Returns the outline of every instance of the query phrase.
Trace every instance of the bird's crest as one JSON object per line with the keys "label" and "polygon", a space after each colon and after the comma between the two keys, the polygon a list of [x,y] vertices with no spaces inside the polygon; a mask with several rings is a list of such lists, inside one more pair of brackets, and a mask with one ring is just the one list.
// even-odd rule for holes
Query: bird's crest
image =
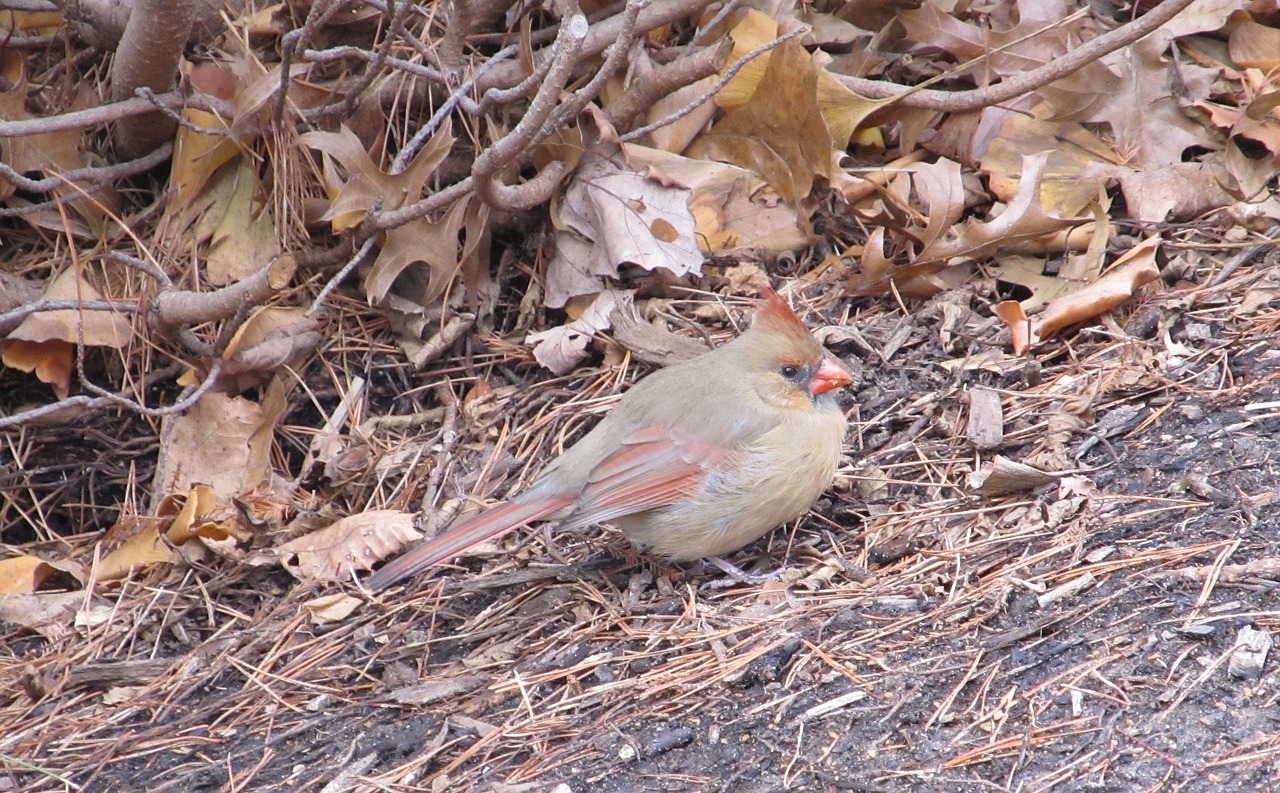
{"label": "bird's crest", "polygon": [[786,301],[770,287],[760,287],[759,294],[761,301],[756,311],[753,324],[760,325],[787,336],[798,339],[813,340],[810,331],[796,316]]}

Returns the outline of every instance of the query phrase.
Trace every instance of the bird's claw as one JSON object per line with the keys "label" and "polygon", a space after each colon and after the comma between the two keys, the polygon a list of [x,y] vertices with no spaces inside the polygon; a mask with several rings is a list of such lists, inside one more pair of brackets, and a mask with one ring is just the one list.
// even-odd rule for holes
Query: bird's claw
{"label": "bird's claw", "polygon": [[786,565],[781,566],[774,570],[763,574],[749,574],[730,562],[720,557],[708,557],[709,561],[725,573],[727,577],[710,580],[702,583],[698,588],[703,591],[723,589],[736,585],[743,584],[758,586],[770,581],[778,580],[786,570]]}

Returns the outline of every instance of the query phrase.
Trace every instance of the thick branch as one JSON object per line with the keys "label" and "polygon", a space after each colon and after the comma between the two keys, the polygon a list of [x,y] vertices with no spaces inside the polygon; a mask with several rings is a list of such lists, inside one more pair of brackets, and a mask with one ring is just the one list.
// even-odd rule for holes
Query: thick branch
{"label": "thick branch", "polygon": [[[138,0],[121,39],[112,72],[112,98],[118,101],[134,96],[139,88],[148,88],[155,92],[168,91],[173,87],[181,57],[196,14],[194,0]],[[140,157],[173,137],[177,125],[157,113],[122,121],[116,129],[116,141],[121,153],[130,158]]]}

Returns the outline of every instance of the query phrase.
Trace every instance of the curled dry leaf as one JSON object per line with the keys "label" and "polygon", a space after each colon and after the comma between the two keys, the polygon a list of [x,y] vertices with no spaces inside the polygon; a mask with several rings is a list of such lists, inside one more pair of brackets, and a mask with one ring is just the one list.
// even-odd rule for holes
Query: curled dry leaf
{"label": "curled dry leaf", "polygon": [[970,489],[984,496],[997,496],[1026,491],[1057,480],[1060,475],[1043,471],[1012,460],[998,454],[991,460],[983,464],[980,469],[969,474],[968,483]]}
{"label": "curled dry leaf", "polygon": [[131,519],[116,525],[108,535],[131,531],[130,523],[142,526],[120,545],[103,556],[94,570],[95,580],[112,581],[124,578],[133,570],[157,564],[172,564],[179,560],[174,548],[198,534],[215,506],[215,493],[210,487],[198,486],[184,493],[172,495],[162,500],[157,509],[156,519]]}
{"label": "curled dry leaf", "polygon": [[[28,316],[0,345],[4,365],[29,373],[34,372],[41,381],[51,385],[59,399],[65,399],[69,392],[74,348],[76,344],[124,349],[132,336],[131,324],[122,316],[108,311],[79,311],[67,309],[39,312]],[[101,301],[104,296],[84,278],[80,266],[70,266],[53,278],[41,298],[45,300],[72,301]]]}
{"label": "curled dry leaf", "polygon": [[[422,536],[414,527],[414,515],[396,510],[374,510],[342,518],[326,528],[289,541],[276,549],[277,557],[283,567],[299,579],[315,581],[350,580],[355,572],[370,570],[375,563],[396,553]],[[289,560],[296,557],[296,564],[289,564]]]}
{"label": "curled dry leaf", "polygon": [[1038,321],[1038,335],[1042,339],[1069,325],[1098,316],[1119,306],[1131,297],[1138,288],[1157,279],[1160,273],[1154,259],[1161,239],[1152,236],[1119,258],[1112,268],[1094,282],[1074,293],[1055,300],[1048,304]]}
{"label": "curled dry leaf", "polygon": [[271,373],[310,353],[321,338],[319,322],[307,316],[305,308],[268,306],[256,310],[237,331],[227,346],[224,370],[228,377],[251,373]]}
{"label": "curled dry leaf", "polygon": [[992,309],[996,316],[1004,322],[1011,332],[1011,347],[1016,355],[1022,355],[1026,353],[1034,342],[1039,340],[1033,334],[1032,326],[1021,305],[1018,301],[1008,300],[996,304]]}
{"label": "curled dry leaf", "polygon": [[587,348],[595,333],[611,327],[611,315],[621,295],[629,294],[618,290],[605,290],[597,294],[580,316],[563,326],[529,334],[525,342],[532,346],[534,355],[540,364],[558,375],[562,375],[570,371],[587,356]]}

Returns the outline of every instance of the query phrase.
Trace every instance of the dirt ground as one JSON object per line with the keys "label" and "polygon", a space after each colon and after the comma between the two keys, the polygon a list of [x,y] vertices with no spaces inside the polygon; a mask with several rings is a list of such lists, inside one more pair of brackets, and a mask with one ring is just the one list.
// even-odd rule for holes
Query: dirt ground
{"label": "dirt ground", "polygon": [[[1241,629],[1280,630],[1280,453],[1280,301],[1273,256],[1211,287],[1208,268],[1187,281],[1166,280],[1106,323],[1047,342],[1031,356],[1013,358],[985,286],[901,308],[888,301],[833,301],[808,323],[857,328],[857,335],[827,333],[829,346],[861,374],[851,393],[849,455],[833,490],[808,517],[733,556],[756,571],[787,567],[780,580],[760,585],[707,586],[719,573],[662,567],[604,528],[572,536],[534,531],[376,599],[347,586],[300,584],[280,569],[219,563],[137,579],[122,588],[85,594],[75,624],[40,633],[4,625],[0,701],[0,790],[207,791],[475,790],[628,793],[632,791],[1280,791],[1280,689],[1273,655],[1256,679],[1231,672]],[[526,367],[502,370],[524,386],[499,411],[574,438],[592,417],[548,410],[600,389],[598,370],[555,382]],[[62,465],[88,465],[112,448],[116,467],[147,453],[142,423],[98,424],[61,449]],[[968,476],[998,455],[1057,473],[1028,490],[984,496]],[[480,427],[459,448],[446,483],[465,494],[493,448]],[[980,389],[999,397],[1003,437],[978,447],[970,405]],[[305,603],[343,591],[362,603],[347,619],[317,626]],[[493,498],[526,474],[519,460],[491,469]],[[386,373],[372,387],[394,412],[400,381]]]}

